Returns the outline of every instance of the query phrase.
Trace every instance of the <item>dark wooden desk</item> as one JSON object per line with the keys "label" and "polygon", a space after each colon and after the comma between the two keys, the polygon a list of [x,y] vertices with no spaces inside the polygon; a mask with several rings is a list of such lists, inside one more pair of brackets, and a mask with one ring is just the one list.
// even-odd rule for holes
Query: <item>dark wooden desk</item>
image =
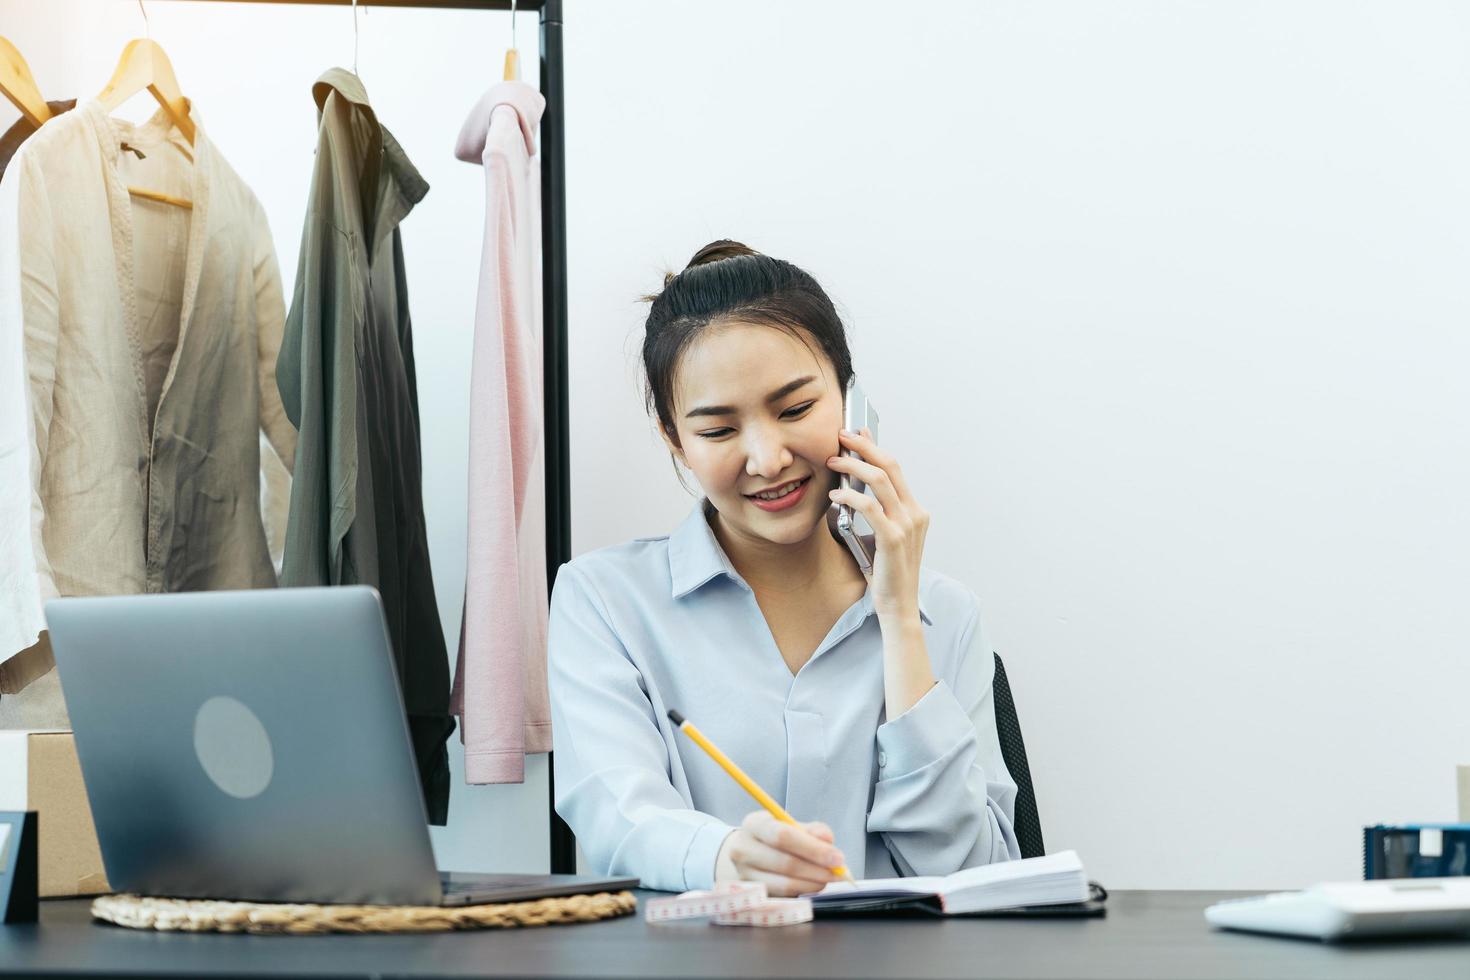
{"label": "dark wooden desk", "polygon": [[1201,909],[1229,893],[1120,891],[1112,894],[1108,918],[1072,920],[829,920],[783,929],[723,928],[700,922],[650,926],[637,917],[579,926],[414,936],[265,937],[145,933],[91,923],[85,901],[43,903],[41,924],[0,927],[0,975],[275,977],[665,977],[916,978],[1002,977],[1011,978],[1320,978],[1324,980],[1470,978],[1470,941],[1420,941],[1332,947],[1308,941],[1213,932],[1204,921]]}

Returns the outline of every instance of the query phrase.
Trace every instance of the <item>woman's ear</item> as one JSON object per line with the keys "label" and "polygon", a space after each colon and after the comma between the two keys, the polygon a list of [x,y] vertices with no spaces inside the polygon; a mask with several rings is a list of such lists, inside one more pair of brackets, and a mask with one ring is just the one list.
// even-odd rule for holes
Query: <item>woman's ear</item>
{"label": "woman's ear", "polygon": [[664,426],[660,425],[658,429],[660,436],[665,443],[671,455],[678,464],[688,469],[689,465],[679,444],[676,437]]}

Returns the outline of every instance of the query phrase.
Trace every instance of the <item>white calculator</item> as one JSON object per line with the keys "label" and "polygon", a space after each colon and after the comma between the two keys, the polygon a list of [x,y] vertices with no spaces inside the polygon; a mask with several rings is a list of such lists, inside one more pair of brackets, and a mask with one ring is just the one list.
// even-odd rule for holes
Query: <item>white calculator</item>
{"label": "white calculator", "polygon": [[1320,884],[1299,892],[1284,892],[1223,901],[1205,909],[1205,917],[1212,925],[1226,929],[1301,936],[1331,941],[1394,935],[1416,935],[1464,933],[1470,938],[1470,877],[1415,878]]}

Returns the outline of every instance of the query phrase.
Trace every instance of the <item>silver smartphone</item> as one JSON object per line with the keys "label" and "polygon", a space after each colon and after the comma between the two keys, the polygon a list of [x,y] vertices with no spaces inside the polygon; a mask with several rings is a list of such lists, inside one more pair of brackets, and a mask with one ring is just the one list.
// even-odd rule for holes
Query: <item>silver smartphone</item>
{"label": "silver smartphone", "polygon": [[[854,376],[849,382],[844,401],[844,428],[853,432],[859,432],[866,427],[875,443],[878,438],[878,414],[867,398],[863,389]],[[871,555],[856,523],[858,515],[848,506],[839,504],[837,524],[839,533],[847,544],[862,572],[866,575],[871,574],[873,563]],[[862,493],[866,491],[866,484],[861,480],[846,474],[839,474],[840,486]],[[846,455],[861,459],[857,451],[845,450]]]}

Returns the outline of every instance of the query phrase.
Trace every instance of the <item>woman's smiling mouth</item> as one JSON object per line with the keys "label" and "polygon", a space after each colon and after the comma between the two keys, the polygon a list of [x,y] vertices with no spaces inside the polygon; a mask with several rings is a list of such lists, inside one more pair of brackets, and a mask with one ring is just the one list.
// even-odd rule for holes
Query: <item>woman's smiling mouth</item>
{"label": "woman's smiling mouth", "polygon": [[799,503],[803,499],[811,477],[808,477],[786,483],[771,490],[745,496],[764,511],[771,512],[785,510]]}

